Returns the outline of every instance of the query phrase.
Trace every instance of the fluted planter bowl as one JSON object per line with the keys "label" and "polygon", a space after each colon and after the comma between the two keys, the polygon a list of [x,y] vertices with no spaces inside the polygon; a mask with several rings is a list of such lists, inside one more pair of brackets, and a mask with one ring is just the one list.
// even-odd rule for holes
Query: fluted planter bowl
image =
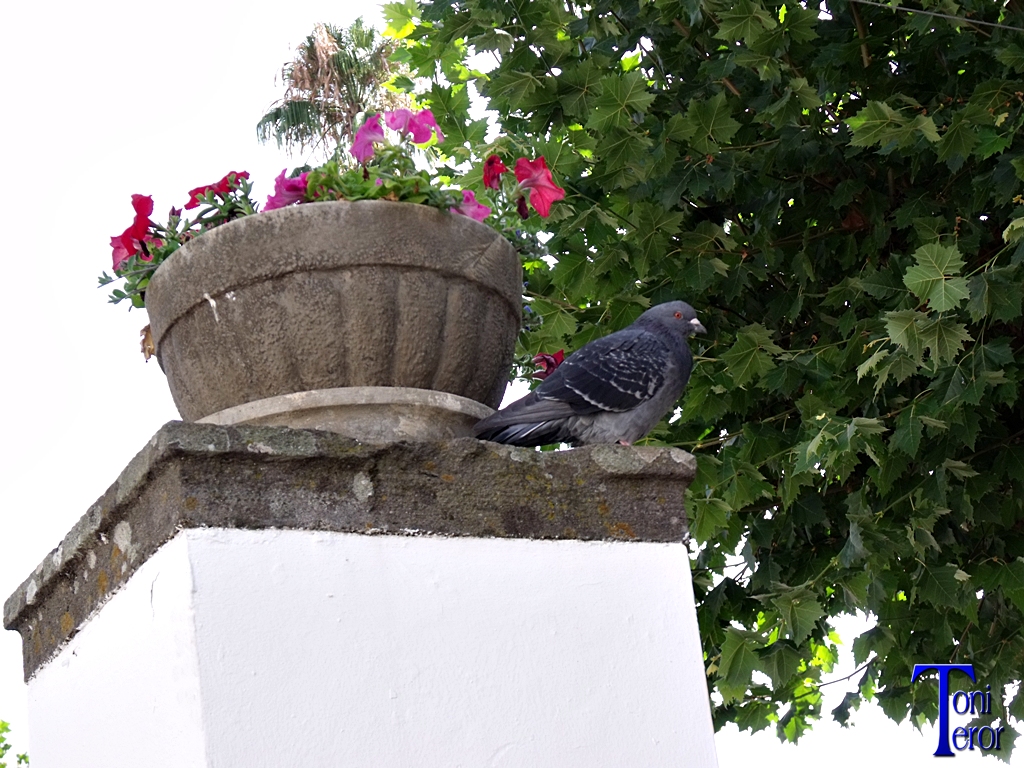
{"label": "fluted planter bowl", "polygon": [[146,291],[146,301],[157,358],[167,377],[176,406],[184,419],[194,422],[240,405],[296,393],[350,387],[397,387],[448,393],[495,409],[504,391],[519,326],[522,277],[518,256],[506,239],[484,224],[422,205],[374,201],[310,203],[254,215],[221,226],[184,245],[157,269]]}

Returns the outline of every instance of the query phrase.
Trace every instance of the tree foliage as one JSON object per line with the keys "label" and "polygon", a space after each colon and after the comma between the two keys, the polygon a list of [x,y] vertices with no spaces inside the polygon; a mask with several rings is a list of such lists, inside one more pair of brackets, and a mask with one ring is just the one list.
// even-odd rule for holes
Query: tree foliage
{"label": "tree foliage", "polygon": [[[7,722],[0,720],[0,768],[6,768],[8,764],[5,757],[12,747],[7,741],[6,735],[11,730]],[[29,759],[27,754],[23,753],[16,756],[16,766],[29,765]]]}
{"label": "tree foliage", "polygon": [[[528,316],[521,355],[574,347],[626,325],[650,304],[683,297],[697,308],[708,332],[678,416],[656,429],[655,440],[693,450],[700,468],[688,496],[700,630],[717,726],[731,721],[754,731],[774,724],[781,736],[795,741],[820,713],[821,691],[838,653],[830,618],[859,610],[877,616],[877,626],[854,641],[860,686],[831,714],[843,724],[862,699],[875,698],[891,718],[935,718],[937,695],[929,683],[909,684],[915,662],[968,662],[993,690],[1021,677],[1024,639],[1024,421],[1018,397],[1022,380],[1024,245],[1023,45],[1021,34],[997,25],[1024,27],[1021,2],[922,3],[963,20],[831,0],[821,7],[785,0],[438,0],[421,5],[408,0],[386,6],[391,33],[406,42],[397,55],[420,79],[417,98],[433,109],[446,133],[465,123],[471,87],[480,91],[504,135],[475,157],[467,142],[460,160],[527,148],[544,156],[569,195],[551,212],[549,250],[556,264],[527,260]],[[1023,692],[1008,705],[1011,715],[1024,711]]]}
{"label": "tree foliage", "polygon": [[346,148],[355,132],[355,120],[365,111],[391,110],[408,106],[408,99],[401,92],[387,89],[386,84],[398,73],[388,59],[396,47],[392,40],[381,37],[377,31],[357,19],[350,27],[343,29],[319,23],[298,48],[294,60],[283,67],[281,76],[286,88],[285,93],[260,120],[257,126],[258,137],[263,143],[275,138],[277,145],[318,151],[328,157],[335,153],[340,159],[346,159],[345,153],[336,151]]}

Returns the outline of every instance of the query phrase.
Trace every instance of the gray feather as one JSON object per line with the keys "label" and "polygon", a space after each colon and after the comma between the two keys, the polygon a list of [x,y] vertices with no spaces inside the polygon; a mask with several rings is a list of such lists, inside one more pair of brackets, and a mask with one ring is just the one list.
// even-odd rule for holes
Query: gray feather
{"label": "gray feather", "polygon": [[480,439],[530,447],[567,441],[577,445],[596,443],[631,443],[647,434],[674,405],[685,387],[692,367],[692,356],[686,339],[695,332],[705,332],[693,309],[684,302],[669,302],[652,308],[641,315],[633,325],[588,344],[570,356],[533,392],[478,423],[473,431]]}

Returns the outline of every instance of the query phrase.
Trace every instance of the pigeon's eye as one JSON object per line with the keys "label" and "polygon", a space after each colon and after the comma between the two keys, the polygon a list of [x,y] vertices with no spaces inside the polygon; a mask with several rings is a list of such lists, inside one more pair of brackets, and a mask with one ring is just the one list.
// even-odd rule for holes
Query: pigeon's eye
{"label": "pigeon's eye", "polygon": [[681,319],[682,317],[682,313],[678,311],[677,310],[674,314],[674,317],[677,319]]}

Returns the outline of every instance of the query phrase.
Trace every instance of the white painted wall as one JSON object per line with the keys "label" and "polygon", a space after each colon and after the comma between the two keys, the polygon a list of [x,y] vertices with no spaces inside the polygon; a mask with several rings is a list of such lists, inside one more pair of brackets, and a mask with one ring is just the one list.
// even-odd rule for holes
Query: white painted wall
{"label": "white painted wall", "polygon": [[716,766],[713,737],[686,551],[682,545],[358,535],[318,532],[205,529],[185,531],[154,555],[29,686],[33,768],[64,766],[280,766],[322,767],[453,766],[582,766]]}
{"label": "white painted wall", "polygon": [[189,542],[180,534],[137,570],[130,580],[56,657],[38,671],[29,684],[30,757],[33,768],[146,766],[150,768],[180,768],[205,765],[197,649],[195,644]]}

